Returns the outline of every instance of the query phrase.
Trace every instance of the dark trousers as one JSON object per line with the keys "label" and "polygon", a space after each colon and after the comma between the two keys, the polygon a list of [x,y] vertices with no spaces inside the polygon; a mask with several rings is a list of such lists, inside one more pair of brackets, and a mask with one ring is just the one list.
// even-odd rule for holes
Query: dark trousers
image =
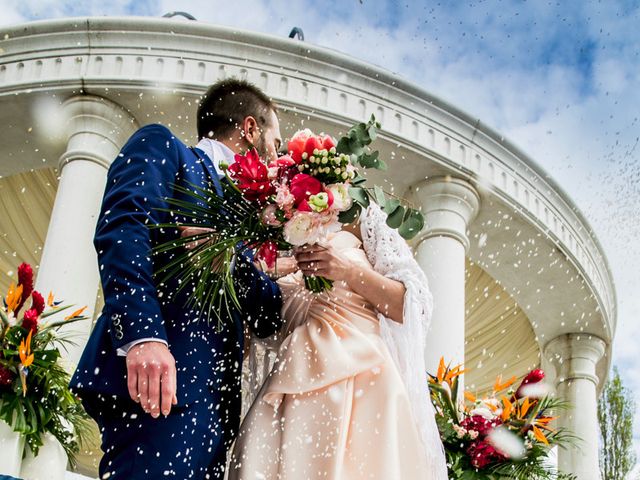
{"label": "dark trousers", "polygon": [[133,480],[169,478],[180,479],[223,479],[226,460],[226,450],[233,439],[229,433],[228,417],[224,414],[230,413],[220,395],[212,394],[183,407],[173,407],[169,416],[155,419],[143,411],[139,405],[129,399],[119,397],[105,398],[85,398],[83,402],[88,413],[97,421],[102,437],[102,449],[104,454],[99,467],[100,477],[112,480]]}

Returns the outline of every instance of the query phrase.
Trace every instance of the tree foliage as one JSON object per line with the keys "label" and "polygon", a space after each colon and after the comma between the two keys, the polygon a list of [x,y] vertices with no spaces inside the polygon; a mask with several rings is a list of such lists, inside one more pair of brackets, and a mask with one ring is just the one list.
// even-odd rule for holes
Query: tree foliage
{"label": "tree foliage", "polygon": [[636,464],[636,456],[633,450],[633,420],[636,407],[631,390],[624,386],[618,370],[615,366],[612,376],[607,382],[598,403],[598,418],[601,432],[600,455],[600,467],[602,479],[611,480],[624,480]]}

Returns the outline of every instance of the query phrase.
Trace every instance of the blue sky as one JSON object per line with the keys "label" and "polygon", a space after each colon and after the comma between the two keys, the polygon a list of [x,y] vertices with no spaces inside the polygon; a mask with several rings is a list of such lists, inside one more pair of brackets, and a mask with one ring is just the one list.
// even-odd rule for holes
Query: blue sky
{"label": "blue sky", "polygon": [[[302,1],[262,0],[229,2],[216,0],[144,0],[140,1],[0,0],[0,24],[73,15],[136,15],[159,16],[169,11],[184,10],[200,20],[286,36],[294,25],[303,28],[307,42],[329,47],[384,67],[408,79],[489,124],[527,152],[560,183],[586,215],[603,244],[613,271],[619,296],[619,323],[614,358],[626,382],[640,399],[640,363],[635,339],[640,338],[640,214],[640,155],[638,151],[640,103],[640,1],[599,1],[442,1],[438,2],[369,0]],[[636,422],[636,437],[640,456],[640,413]]]}

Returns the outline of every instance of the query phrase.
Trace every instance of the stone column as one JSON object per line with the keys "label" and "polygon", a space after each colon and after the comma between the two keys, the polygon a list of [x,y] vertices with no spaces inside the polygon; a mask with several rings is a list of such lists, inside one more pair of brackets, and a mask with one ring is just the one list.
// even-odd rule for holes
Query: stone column
{"label": "stone column", "polygon": [[413,187],[413,192],[425,218],[425,226],[416,243],[416,259],[425,272],[434,301],[433,316],[427,338],[425,356],[427,370],[431,373],[436,372],[440,356],[455,364],[464,363],[465,331],[465,255],[469,245],[467,227],[478,211],[481,199],[474,187],[465,180],[444,176],[426,180]]}
{"label": "stone column", "polygon": [[[37,275],[35,288],[46,297],[52,290],[57,300],[63,300],[65,304],[74,304],[76,309],[86,305],[85,315],[93,317],[100,278],[93,238],[104,192],[108,168],[128,138],[137,128],[137,121],[119,105],[100,97],[79,94],[67,100],[62,106],[62,116],[67,122],[67,148],[59,160],[60,179]],[[63,327],[78,346],[69,346],[69,354],[65,357],[72,371],[77,363],[92,327],[92,322],[88,320]],[[49,318],[58,320],[72,312],[73,307]]]}
{"label": "stone column", "polygon": [[558,467],[560,471],[576,474],[578,480],[600,480],[598,443],[599,439],[599,427],[597,413],[597,388],[599,380],[596,374],[596,366],[606,351],[606,342],[594,335],[569,333],[552,339],[544,348],[544,355],[554,367],[556,372],[555,386],[559,396],[570,403],[572,407],[570,410],[560,412],[559,426],[564,427],[581,439],[576,448],[558,449]]}

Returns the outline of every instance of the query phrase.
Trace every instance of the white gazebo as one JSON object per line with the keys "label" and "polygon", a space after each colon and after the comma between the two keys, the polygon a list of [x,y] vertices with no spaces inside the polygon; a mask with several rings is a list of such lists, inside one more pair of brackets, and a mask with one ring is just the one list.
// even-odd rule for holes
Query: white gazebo
{"label": "white gazebo", "polygon": [[[232,76],[248,79],[264,90],[281,106],[281,122],[285,136],[304,126],[336,135],[374,113],[384,127],[375,145],[391,167],[374,179],[423,208],[427,225],[412,245],[429,279],[436,305],[425,357],[432,372],[440,355],[469,367],[465,387],[480,392],[489,389],[499,372],[523,376],[530,368],[543,367],[561,395],[578,407],[564,418],[565,425],[584,440],[580,448],[558,452],[559,467],[583,480],[599,479],[597,397],[607,375],[616,323],[616,296],[604,252],[587,221],[559,185],[528,156],[476,118],[383,69],[301,41],[189,21],[137,18],[80,18],[35,22],[2,29],[0,38],[0,288],[5,292],[12,272],[22,260],[38,266],[36,289],[53,290],[68,302],[87,306],[95,319],[102,308],[97,260],[92,241],[108,168],[129,135],[142,125],[161,122],[186,142],[195,143],[195,112],[199,97],[216,80]],[[91,325],[74,325],[81,341],[67,356],[72,365],[78,359]],[[97,454],[89,452],[82,458],[82,472],[94,472]]]}

